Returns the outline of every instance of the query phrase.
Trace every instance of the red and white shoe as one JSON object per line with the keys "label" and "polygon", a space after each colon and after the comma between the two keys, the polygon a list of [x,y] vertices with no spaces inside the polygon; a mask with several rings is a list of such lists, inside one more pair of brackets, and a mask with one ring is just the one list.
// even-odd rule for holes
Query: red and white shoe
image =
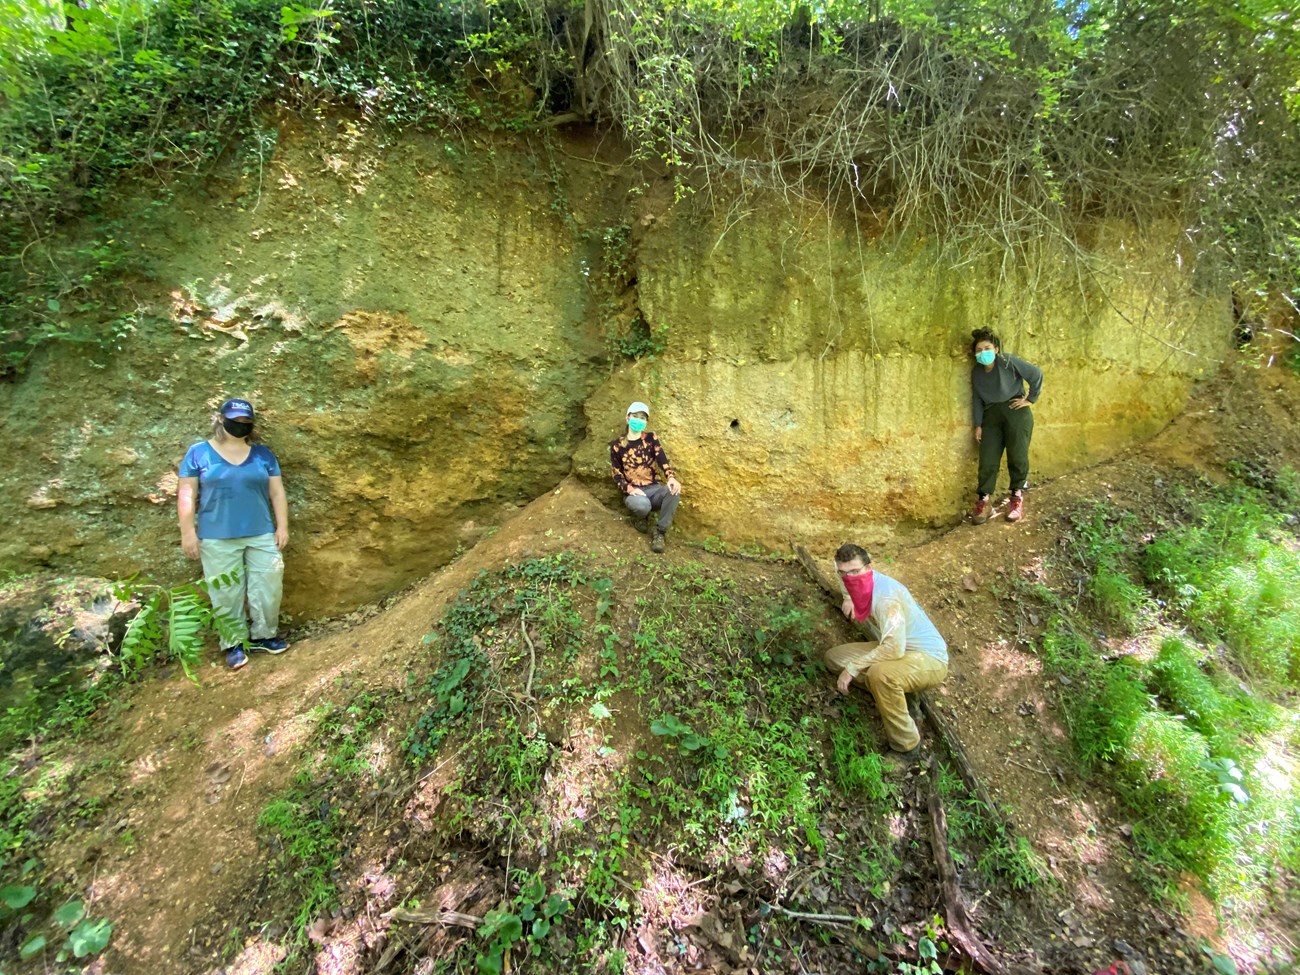
{"label": "red and white shoe", "polygon": [[1006,519],[1009,522],[1015,522],[1020,520],[1023,516],[1023,497],[1020,492],[1016,492],[1011,495],[1009,506],[1007,510]]}
{"label": "red and white shoe", "polygon": [[992,507],[991,502],[988,496],[981,496],[977,501],[972,511],[972,519],[975,524],[982,524],[988,521],[992,513]]}

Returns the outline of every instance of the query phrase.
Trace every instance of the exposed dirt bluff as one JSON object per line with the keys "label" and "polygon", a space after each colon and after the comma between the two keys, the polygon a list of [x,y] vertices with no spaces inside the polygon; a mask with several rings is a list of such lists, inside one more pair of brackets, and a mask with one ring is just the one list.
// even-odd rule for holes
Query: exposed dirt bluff
{"label": "exposed dirt bluff", "polygon": [[[935,272],[929,243],[889,248],[854,218],[769,200],[729,214],[673,199],[666,180],[652,179],[648,194],[628,196],[639,176],[610,152],[577,139],[543,143],[414,135],[387,143],[347,121],[284,124],[272,159],[178,191],[169,206],[126,215],[124,233],[138,252],[141,274],[123,284],[138,310],[117,352],[50,349],[22,380],[0,386],[8,452],[0,483],[0,518],[13,527],[0,542],[0,564],[119,575],[137,569],[178,580],[193,572],[179,557],[172,505],[175,466],[187,445],[204,434],[209,408],[230,392],[250,396],[262,410],[267,440],[283,461],[293,514],[288,609],[310,615],[353,607],[427,573],[575,468],[594,483],[605,482],[604,451],[628,399],[648,399],[688,487],[681,531],[774,545],[791,534],[826,542],[850,524],[878,538],[903,528],[952,524],[963,507],[973,456],[967,424],[965,334],[986,321],[1001,327],[1010,347],[1045,366],[1048,386],[1039,410],[1034,472],[1045,477],[1094,461],[1159,430],[1181,407],[1195,378],[1216,368],[1227,345],[1227,300],[1196,298],[1175,230],[1096,226],[1096,254],[1119,268],[1083,302],[1072,265],[1048,251],[1017,271],[1038,297],[1022,307],[997,307],[982,269]],[[653,360],[628,361],[608,338],[639,315],[667,341]]]}

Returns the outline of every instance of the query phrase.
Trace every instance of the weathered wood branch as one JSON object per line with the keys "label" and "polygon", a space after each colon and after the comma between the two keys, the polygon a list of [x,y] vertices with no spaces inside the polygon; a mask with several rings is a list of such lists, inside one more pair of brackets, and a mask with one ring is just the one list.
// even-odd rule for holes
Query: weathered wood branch
{"label": "weathered wood branch", "polygon": [[988,814],[1009,836],[1011,828],[983,782],[976,773],[958,735],[928,695],[922,691],[915,696],[927,723],[934,729],[936,739],[940,742],[961,776],[968,789],[982,801]]}
{"label": "weathered wood branch", "polygon": [[938,784],[936,764],[932,756],[930,763],[930,785],[929,808],[934,859],[940,878],[940,884],[946,910],[947,932],[952,941],[970,958],[973,964],[991,975],[1001,975],[1006,969],[987,949],[974,930],[962,898],[955,867],[948,844],[946,814]]}
{"label": "weathered wood branch", "polygon": [[483,918],[438,907],[429,908],[411,909],[397,908],[384,915],[396,921],[420,924],[440,924],[446,926],[457,926],[475,929],[483,923]]}

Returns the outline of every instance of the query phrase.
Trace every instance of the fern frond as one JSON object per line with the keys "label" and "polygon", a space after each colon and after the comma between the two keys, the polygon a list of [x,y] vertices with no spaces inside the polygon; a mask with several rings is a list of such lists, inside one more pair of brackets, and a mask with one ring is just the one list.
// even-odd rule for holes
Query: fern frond
{"label": "fern frond", "polygon": [[196,670],[202,654],[203,644],[202,635],[210,614],[203,604],[198,588],[194,585],[188,584],[170,589],[170,603],[168,617],[169,639],[168,643],[170,655],[180,663],[187,676],[197,683]]}
{"label": "fern frond", "polygon": [[158,650],[162,643],[162,635],[158,607],[164,593],[160,590],[155,590],[143,602],[139,611],[128,624],[119,649],[119,655],[123,674],[128,675],[137,669]]}

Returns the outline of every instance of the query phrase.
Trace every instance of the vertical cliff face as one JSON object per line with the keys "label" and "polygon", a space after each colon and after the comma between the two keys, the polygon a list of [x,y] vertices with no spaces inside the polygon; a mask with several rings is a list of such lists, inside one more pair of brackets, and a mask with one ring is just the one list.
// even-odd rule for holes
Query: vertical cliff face
{"label": "vertical cliff face", "polygon": [[637,250],[640,311],[667,341],[661,357],[618,370],[587,404],[593,435],[579,452],[578,467],[594,479],[605,476],[605,442],[616,434],[628,400],[646,399],[690,495],[682,517],[686,531],[773,546],[793,537],[826,543],[850,533],[873,541],[954,522],[973,497],[975,452],[970,423],[969,330],[988,324],[1001,334],[1005,348],[1043,367],[1046,387],[1036,413],[1032,476],[1040,480],[1099,460],[1156,432],[1182,408],[1193,381],[1215,369],[1228,349],[1229,309],[1223,298],[1198,296],[1177,246],[1177,228],[1158,228],[1141,235],[1119,225],[1097,226],[1092,273],[1083,275],[1070,255],[1045,249],[1011,272],[1021,278],[997,288],[1001,268],[945,268],[924,240],[902,248],[870,238],[850,215],[828,220],[824,212],[801,212],[773,199],[722,219],[672,212],[654,221]]}
{"label": "vertical cliff face", "polygon": [[[0,562],[19,571],[42,567],[115,576],[139,570],[176,582],[196,572],[180,558],[174,511],[175,468],[187,445],[206,435],[212,407],[228,394],[248,395],[261,410],[264,436],[282,460],[293,516],[287,608],[305,616],[347,610],[425,575],[573,469],[605,483],[605,448],[631,399],[647,399],[688,488],[682,531],[740,544],[884,537],[951,523],[968,501],[975,462],[968,417],[968,330],[987,323],[1001,330],[1007,348],[1043,366],[1047,376],[1032,456],[1037,479],[1095,461],[1154,432],[1179,410],[1195,377],[1216,367],[1228,345],[1227,302],[1196,297],[1170,229],[1136,236],[1123,226],[1096,227],[1097,276],[1082,279],[1065,254],[1041,251],[1014,267],[1022,279],[998,290],[983,268],[942,269],[927,241],[888,245],[846,216],[754,199],[730,213],[642,198],[626,212],[627,168],[576,160],[588,147],[408,135],[386,144],[345,122],[285,125],[270,163],[179,190],[165,209],[120,207],[142,273],[123,283],[137,305],[117,351],[50,348],[21,380],[0,386],[8,452],[0,478]],[[618,335],[636,313],[666,345],[654,356]]]}
{"label": "vertical cliff face", "polygon": [[19,568],[78,565],[110,577],[139,569],[175,581],[197,571],[180,558],[174,508],[175,468],[188,444],[207,436],[213,408],[225,395],[247,395],[259,409],[263,435],[281,459],[293,520],[287,582],[288,610],[309,615],[343,610],[390,592],[440,566],[512,511],[564,478],[584,429],[583,402],[604,374],[603,339],[591,315],[584,243],[555,202],[563,188],[526,148],[512,153],[486,143],[414,137],[384,148],[341,125],[286,130],[267,169],[180,190],[167,208],[134,224],[144,276],[128,283],[139,304],[133,331],[117,352],[87,354],[65,347],[50,350],[19,383],[0,388],[10,454],[0,494],[0,517],[19,528],[0,539],[0,562]]}

